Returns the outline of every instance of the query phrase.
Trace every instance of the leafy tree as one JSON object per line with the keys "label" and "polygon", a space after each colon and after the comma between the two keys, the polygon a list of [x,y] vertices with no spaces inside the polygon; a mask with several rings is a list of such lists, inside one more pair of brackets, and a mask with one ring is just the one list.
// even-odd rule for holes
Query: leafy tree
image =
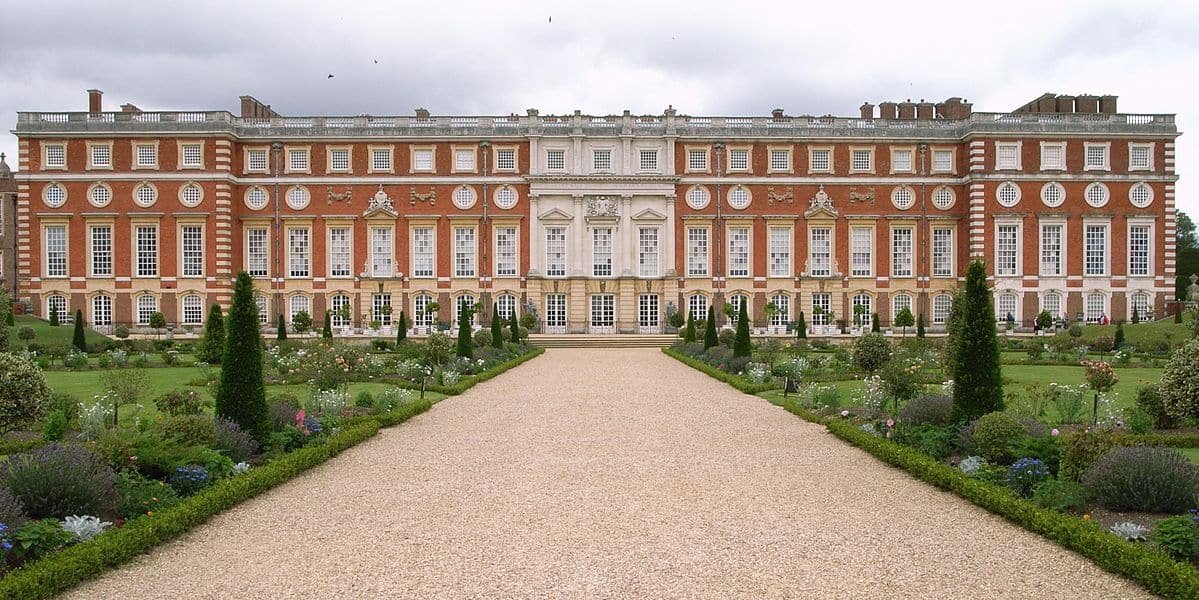
{"label": "leafy tree", "polygon": [[53,327],[59,326],[59,317],[57,308],[50,311],[49,320],[49,325]]}
{"label": "leafy tree", "polygon": [[714,306],[709,306],[709,312],[704,335],[704,350],[719,345],[716,326],[716,314]]}
{"label": "leafy tree", "polygon": [[216,390],[216,415],[233,421],[244,431],[251,434],[261,444],[267,443],[270,431],[269,420],[262,370],[262,341],[259,326],[257,306],[254,299],[253,280],[247,272],[241,271],[237,275],[232,302],[230,307],[219,384]]}
{"label": "leafy tree", "polygon": [[689,309],[687,321],[684,333],[684,342],[689,344],[696,342],[696,330],[694,320],[694,315]]}
{"label": "leafy tree", "polygon": [[999,345],[997,335],[992,290],[987,286],[984,262],[978,260],[971,262],[967,270],[965,285],[954,305],[961,315],[955,334],[955,355],[952,376],[954,381],[953,402],[953,419],[958,422],[966,422],[991,412],[1002,411],[1004,407]]}
{"label": "leafy tree", "polygon": [[515,344],[520,344],[521,335],[519,321],[517,317],[517,312],[514,306],[509,322],[511,335],[511,341]]}
{"label": "leafy tree", "polygon": [[899,313],[895,317],[893,323],[894,326],[898,326],[902,328],[902,335],[906,338],[906,328],[914,325],[914,320],[912,312],[908,306],[904,306]]}
{"label": "leafy tree", "polygon": [[796,323],[797,334],[797,338],[802,339],[807,339],[807,326],[805,316],[803,311],[799,311]]}
{"label": "leafy tree", "polygon": [[1118,321],[1114,336],[1114,349],[1121,349],[1125,344],[1125,333],[1123,327],[1123,321]]}
{"label": "leafy tree", "polygon": [[220,305],[215,302],[211,307],[206,322],[203,336],[198,357],[201,361],[211,364],[220,364],[223,356],[225,340],[225,324]]}
{"label": "leafy tree", "polygon": [[1036,328],[1040,330],[1046,330],[1053,326],[1053,317],[1048,311],[1042,311],[1036,316],[1035,323]]}
{"label": "leafy tree", "polygon": [[1193,339],[1186,342],[1172,354],[1166,365],[1159,388],[1159,397],[1166,413],[1178,420],[1199,417],[1199,339]]}
{"label": "leafy tree", "polygon": [[330,310],[326,310],[324,315],[324,319],[322,331],[322,338],[327,340],[332,338],[331,318],[332,314]]}
{"label": "leafy tree", "polygon": [[856,365],[865,372],[873,374],[889,362],[892,356],[892,350],[890,342],[880,333],[871,332],[858,338],[854,343],[853,359]]}
{"label": "leafy tree", "polygon": [[881,328],[879,314],[875,311],[872,315],[872,319],[871,332],[876,333],[881,333]]}
{"label": "leafy tree", "polygon": [[284,318],[281,313],[277,315],[277,323],[276,327],[277,331],[277,341],[287,341],[287,332],[286,323]]}
{"label": "leafy tree", "polygon": [[162,312],[156,311],[150,314],[149,323],[150,327],[156,330],[156,335],[161,337],[163,328],[164,330],[167,325],[165,317]]}
{"label": "leafy tree", "polygon": [[0,352],[0,435],[16,429],[27,428],[37,423],[45,416],[50,404],[51,393],[40,368],[30,360],[20,355]]}
{"label": "leafy tree", "polygon": [[295,332],[301,334],[305,333],[311,329],[313,324],[310,314],[306,311],[299,311],[292,317],[292,327]]}
{"label": "leafy tree", "polygon": [[472,308],[464,304],[460,306],[458,318],[459,330],[457,340],[456,353],[458,357],[473,358],[473,345],[471,325]]}
{"label": "leafy tree", "polygon": [[86,352],[86,340],[85,336],[82,312],[80,309],[76,309],[75,317],[72,346],[81,352]]}
{"label": "leafy tree", "polygon": [[916,334],[918,338],[925,338],[925,321],[922,313],[920,313],[917,318],[917,332]]}
{"label": "leafy tree", "polygon": [[733,350],[733,357],[750,357],[752,354],[752,344],[749,329],[749,319],[747,313],[746,306],[747,302],[742,301],[740,304]]}
{"label": "leafy tree", "polygon": [[493,309],[491,321],[492,346],[496,348],[503,348],[503,344],[502,333],[503,335],[502,319],[498,311],[498,303],[493,303]]}
{"label": "leafy tree", "polygon": [[11,329],[14,325],[12,313],[12,302],[6,290],[0,285],[0,309],[3,313],[3,319],[0,319],[0,352],[8,352],[10,349],[10,341]]}
{"label": "leafy tree", "polygon": [[1178,211],[1176,215],[1176,245],[1178,250],[1199,249],[1199,237],[1196,233],[1196,225],[1189,216],[1184,212]]}
{"label": "leafy tree", "polygon": [[29,326],[23,326],[18,330],[17,337],[28,344],[28,342],[36,338],[37,332],[33,327]]}
{"label": "leafy tree", "polygon": [[397,344],[398,345],[406,341],[407,331],[409,324],[405,312],[402,308],[398,317]]}

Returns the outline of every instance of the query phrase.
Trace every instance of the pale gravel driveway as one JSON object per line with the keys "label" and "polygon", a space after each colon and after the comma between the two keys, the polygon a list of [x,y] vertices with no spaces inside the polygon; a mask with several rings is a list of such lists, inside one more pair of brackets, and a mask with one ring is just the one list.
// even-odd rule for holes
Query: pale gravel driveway
{"label": "pale gravel driveway", "polygon": [[224,514],[185,537],[70,594],[70,598],[334,598],[681,597],[1144,598],[1142,589],[1043,539],[889,467],[765,401],[742,394],[653,350],[557,350],[436,406],[433,410],[358,446],[312,472]]}

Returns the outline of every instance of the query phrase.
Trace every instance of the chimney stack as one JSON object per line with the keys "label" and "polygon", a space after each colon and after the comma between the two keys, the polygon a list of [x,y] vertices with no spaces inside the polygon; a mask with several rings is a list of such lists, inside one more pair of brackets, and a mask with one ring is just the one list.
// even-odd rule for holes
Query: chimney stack
{"label": "chimney stack", "polygon": [[1086,114],[1094,114],[1099,112],[1099,97],[1092,95],[1080,95],[1076,97],[1076,112]]}
{"label": "chimney stack", "polygon": [[131,103],[127,103],[120,106],[122,111],[122,112],[129,113],[142,113],[141,109]]}
{"label": "chimney stack", "polygon": [[916,108],[916,115],[919,120],[932,120],[934,117],[934,104],[921,99]]}
{"label": "chimney stack", "polygon": [[88,91],[89,107],[89,112],[93,114],[97,114],[102,112],[102,99],[103,91],[96,89],[89,89]]}
{"label": "chimney stack", "polygon": [[422,120],[426,120],[430,118],[430,113],[427,109],[421,108],[415,108],[415,114],[417,118]]}
{"label": "chimney stack", "polygon": [[1117,96],[1111,95],[1104,95],[1099,98],[1099,112],[1105,114],[1113,114],[1117,113]]}
{"label": "chimney stack", "polygon": [[271,109],[269,105],[265,105],[252,96],[246,95],[240,96],[241,106],[241,118],[273,118],[281,116]]}
{"label": "chimney stack", "polygon": [[892,120],[896,118],[897,105],[893,102],[889,101],[884,101],[879,104],[880,113],[879,118]]}
{"label": "chimney stack", "polygon": [[907,99],[906,101],[899,103],[899,119],[914,119],[916,116],[916,104],[911,101],[911,99]]}
{"label": "chimney stack", "polygon": [[1061,113],[1075,113],[1075,97],[1071,95],[1059,95],[1056,99],[1056,112]]}
{"label": "chimney stack", "polygon": [[865,119],[874,119],[874,105],[865,101],[860,108],[860,118]]}
{"label": "chimney stack", "polygon": [[780,108],[775,108],[777,109],[772,110],[772,118],[775,120],[780,120],[784,119],[784,109]]}

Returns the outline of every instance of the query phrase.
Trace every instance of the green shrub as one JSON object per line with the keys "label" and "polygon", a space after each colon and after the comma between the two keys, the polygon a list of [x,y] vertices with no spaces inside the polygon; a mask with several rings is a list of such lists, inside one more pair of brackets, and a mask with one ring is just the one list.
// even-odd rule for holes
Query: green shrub
{"label": "green shrub", "polygon": [[1044,351],[1044,343],[1038,338],[1025,339],[1023,343],[1023,349],[1033,361],[1039,359]]}
{"label": "green shrub", "polygon": [[81,446],[55,443],[38,448],[31,452],[10,457],[9,462],[0,468],[0,485],[6,486],[20,502],[26,514],[35,519],[51,517],[59,518],[69,515],[97,515],[110,514],[115,504],[115,474],[101,457]]}
{"label": "green shrub", "polygon": [[1199,518],[1192,513],[1170,517],[1157,521],[1149,537],[1152,542],[1158,547],[1174,558],[1187,561],[1192,561],[1199,557]]}
{"label": "green shrub", "polygon": [[167,485],[163,481],[145,478],[133,471],[122,471],[118,477],[116,488],[118,497],[116,509],[119,517],[129,520],[165,509],[178,503],[179,499],[173,488]]}
{"label": "green shrub", "polygon": [[[23,509],[19,501],[7,487],[0,486],[0,523],[9,527],[10,531],[18,528],[28,520],[28,518]],[[2,562],[0,562],[0,568],[2,568]]]}
{"label": "green shrub", "polygon": [[1006,486],[1022,497],[1026,498],[1031,496],[1035,487],[1039,484],[1052,478],[1049,468],[1040,460],[1035,458],[1020,458],[1009,467],[1005,481]]}
{"label": "green shrub", "polygon": [[1014,418],[1002,412],[993,412],[982,416],[978,421],[973,430],[972,439],[978,453],[991,463],[1007,465],[1015,459],[1014,452],[1017,443],[1025,434],[1024,426]]}
{"label": "green shrub", "polygon": [[286,405],[298,410],[302,407],[302,402],[298,395],[290,391],[283,391],[271,397],[271,402],[274,403]]}
{"label": "green shrub", "polygon": [[1161,429],[1169,429],[1175,427],[1176,421],[1166,409],[1161,397],[1159,386],[1151,384],[1138,388],[1135,401],[1138,407],[1147,413],[1152,419],[1154,428]]}
{"label": "green shrub", "polygon": [[0,353],[0,435],[13,430],[32,426],[44,417],[49,407],[50,391],[40,368],[30,360],[19,355],[7,353]]}
{"label": "green shrub", "polygon": [[965,284],[953,305],[960,310],[960,318],[955,322],[953,366],[950,375],[954,382],[954,420],[959,422],[971,420],[987,413],[1002,411],[1004,407],[1003,391],[993,295],[987,283],[985,266],[981,260],[972,261],[967,270]]}
{"label": "green shrub", "polygon": [[[247,461],[259,453],[259,445],[249,433],[244,431],[235,422],[222,418],[217,418],[214,423],[215,435],[215,440],[212,448],[226,455],[233,463]],[[210,463],[210,470],[213,470]]]}
{"label": "green shrub", "polygon": [[726,347],[731,348],[735,341],[735,333],[732,329],[722,328],[717,335],[719,345]]}
{"label": "green shrub", "polygon": [[12,544],[11,552],[17,561],[30,561],[46,555],[72,542],[75,535],[64,529],[57,518],[47,518],[41,520],[28,522],[9,537]]}
{"label": "green shrub", "polygon": [[868,373],[873,373],[884,366],[891,359],[892,351],[890,342],[881,334],[870,333],[859,337],[855,342],[853,348],[853,358],[857,367]]}
{"label": "green shrub", "polygon": [[355,396],[355,406],[368,408],[374,406],[374,400],[373,396],[369,390],[362,390]]}
{"label": "green shrub", "polygon": [[231,419],[261,442],[265,441],[269,432],[268,418],[262,368],[262,341],[260,333],[253,279],[244,271],[240,271],[237,276],[232,303],[228,313],[226,338],[219,384],[216,390],[216,415]]}
{"label": "green shrub", "polygon": [[478,347],[487,347],[492,345],[493,335],[491,330],[487,329],[481,329],[473,334],[473,343]]}
{"label": "green shrub", "polygon": [[952,409],[952,398],[941,394],[925,394],[908,401],[899,411],[897,421],[911,426],[926,425],[944,426],[949,425],[950,416]]}
{"label": "green shrub", "polygon": [[1154,422],[1153,418],[1146,411],[1139,407],[1134,408],[1126,411],[1125,422],[1131,433],[1140,435],[1149,433],[1153,428]]}
{"label": "green shrub", "polygon": [[[1018,438],[1013,445],[1012,453],[1016,456],[1039,459],[1049,470],[1055,475],[1060,471],[1061,449],[1053,438],[1040,435],[1025,435]],[[1029,429],[1026,424],[1026,434]]]}
{"label": "green shrub", "polygon": [[1071,325],[1068,329],[1068,335],[1073,338],[1080,338],[1083,334],[1082,327],[1076,323]]}
{"label": "green shrub", "polygon": [[1199,337],[1188,341],[1175,351],[1168,361],[1159,386],[1160,399],[1167,413],[1175,419],[1199,418]]}
{"label": "green shrub", "polygon": [[1066,480],[1077,481],[1104,454],[1111,449],[1119,445],[1115,435],[1111,432],[1102,430],[1095,430],[1064,435],[1058,443],[1061,450],[1061,460],[1059,477]]}
{"label": "green shrub", "polygon": [[62,441],[68,426],[68,422],[66,416],[60,411],[53,411],[47,417],[43,424],[42,433],[42,440],[48,443]]}
{"label": "green shrub", "polygon": [[1035,484],[1032,493],[1032,501],[1039,506],[1059,512],[1079,514],[1086,510],[1086,491],[1084,487],[1076,482],[1053,479],[1048,479]]}
{"label": "green shrub", "polygon": [[177,390],[169,392],[154,400],[155,404],[159,411],[170,416],[189,415],[200,415],[203,411],[203,400],[197,392],[190,390]]}
{"label": "green shrub", "polygon": [[1135,511],[1169,513],[1185,512],[1195,504],[1196,494],[1199,490],[1199,468],[1176,450],[1162,447],[1117,447],[1102,455],[1084,475],[1081,481],[1091,496],[1104,507],[1116,511]]}
{"label": "green shrub", "polygon": [[161,426],[162,436],[174,439],[186,445],[195,446],[211,446],[215,441],[215,430],[213,418],[203,415],[181,415],[170,417],[164,421]]}
{"label": "green shrub", "polygon": [[950,427],[938,426],[930,424],[922,424],[910,426],[896,426],[893,431],[895,441],[914,448],[939,460],[943,460],[952,454],[955,429]]}

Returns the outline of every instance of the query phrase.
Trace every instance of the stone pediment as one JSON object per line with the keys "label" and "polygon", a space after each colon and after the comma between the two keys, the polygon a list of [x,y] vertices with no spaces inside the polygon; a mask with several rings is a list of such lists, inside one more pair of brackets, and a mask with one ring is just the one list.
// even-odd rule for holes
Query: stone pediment
{"label": "stone pediment", "polygon": [[667,216],[653,209],[645,209],[633,215],[632,219],[640,221],[665,221]]}
{"label": "stone pediment", "polygon": [[392,200],[384,190],[381,184],[378,190],[371,198],[368,206],[363,213],[364,218],[385,215],[393,218],[398,217],[398,212],[394,207]]}
{"label": "stone pediment", "polygon": [[817,193],[810,201],[810,206],[804,213],[805,218],[821,217],[836,218],[840,215],[833,206],[831,197],[824,191],[823,183],[821,184]]}
{"label": "stone pediment", "polygon": [[554,208],[538,216],[538,219],[543,221],[548,220],[562,220],[566,221],[573,220],[573,215],[567,212],[557,208]]}

